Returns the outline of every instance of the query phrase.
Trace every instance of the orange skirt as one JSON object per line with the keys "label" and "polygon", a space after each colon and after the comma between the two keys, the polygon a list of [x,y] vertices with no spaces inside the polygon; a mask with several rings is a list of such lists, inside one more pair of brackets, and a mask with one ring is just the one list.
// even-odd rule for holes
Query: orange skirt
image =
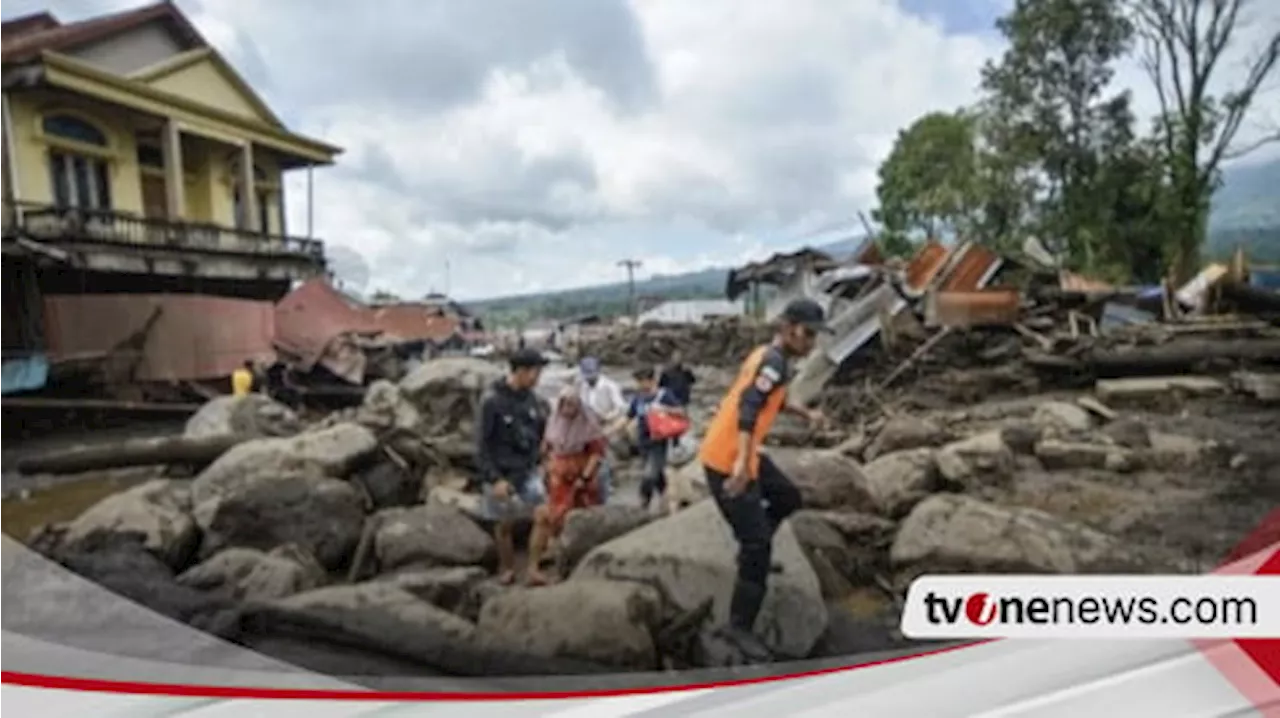
{"label": "orange skirt", "polygon": [[566,514],[573,509],[594,506],[600,503],[598,482],[594,473],[580,484],[578,483],[589,461],[597,452],[589,450],[576,454],[551,456],[548,474],[548,505],[553,523],[558,531],[562,526]]}

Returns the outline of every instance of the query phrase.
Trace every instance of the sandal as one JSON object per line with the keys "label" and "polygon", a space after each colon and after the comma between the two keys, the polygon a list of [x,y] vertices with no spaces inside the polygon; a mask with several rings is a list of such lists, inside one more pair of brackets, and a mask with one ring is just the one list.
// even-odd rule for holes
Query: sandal
{"label": "sandal", "polygon": [[499,583],[503,585],[510,585],[514,583],[515,579],[515,572],[512,570],[507,570],[499,574],[498,579]]}
{"label": "sandal", "polygon": [[540,586],[545,586],[550,583],[550,579],[540,571],[536,570],[532,570],[528,572],[526,579],[526,584],[531,587]]}

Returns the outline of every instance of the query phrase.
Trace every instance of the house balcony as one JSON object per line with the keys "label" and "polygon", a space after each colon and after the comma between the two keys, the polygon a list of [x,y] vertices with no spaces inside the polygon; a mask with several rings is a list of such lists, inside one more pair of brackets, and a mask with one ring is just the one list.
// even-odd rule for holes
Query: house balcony
{"label": "house balcony", "polygon": [[36,254],[73,268],[95,271],[238,279],[306,279],[323,273],[325,264],[322,242],[318,240],[228,227],[206,222],[180,221],[144,216],[126,211],[59,207],[43,204],[5,202],[3,214],[4,253]]}

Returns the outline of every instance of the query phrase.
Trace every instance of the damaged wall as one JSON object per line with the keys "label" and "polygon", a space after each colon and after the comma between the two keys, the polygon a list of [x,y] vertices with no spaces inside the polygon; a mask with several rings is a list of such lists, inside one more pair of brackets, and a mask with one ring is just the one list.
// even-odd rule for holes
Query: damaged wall
{"label": "damaged wall", "polygon": [[192,295],[156,294],[49,295],[44,298],[45,326],[51,363],[73,358],[105,356],[125,350],[124,344],[137,341],[130,350],[140,352],[133,379],[158,382],[215,379],[228,376],[247,359],[266,362],[273,361],[274,306],[271,302]]}

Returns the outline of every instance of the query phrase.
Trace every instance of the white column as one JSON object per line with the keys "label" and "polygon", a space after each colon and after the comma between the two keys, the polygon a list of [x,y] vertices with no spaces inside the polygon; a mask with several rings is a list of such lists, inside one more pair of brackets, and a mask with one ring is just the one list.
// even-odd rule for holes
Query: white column
{"label": "white column", "polygon": [[183,168],[183,161],[180,129],[172,119],[165,123],[161,145],[164,164],[168,219],[175,221],[185,219],[185,174]]}
{"label": "white column", "polygon": [[258,232],[265,232],[268,228],[260,227],[255,183],[254,160],[253,150],[251,142],[245,142],[241,147],[240,172],[240,197],[242,212],[242,229]]}

